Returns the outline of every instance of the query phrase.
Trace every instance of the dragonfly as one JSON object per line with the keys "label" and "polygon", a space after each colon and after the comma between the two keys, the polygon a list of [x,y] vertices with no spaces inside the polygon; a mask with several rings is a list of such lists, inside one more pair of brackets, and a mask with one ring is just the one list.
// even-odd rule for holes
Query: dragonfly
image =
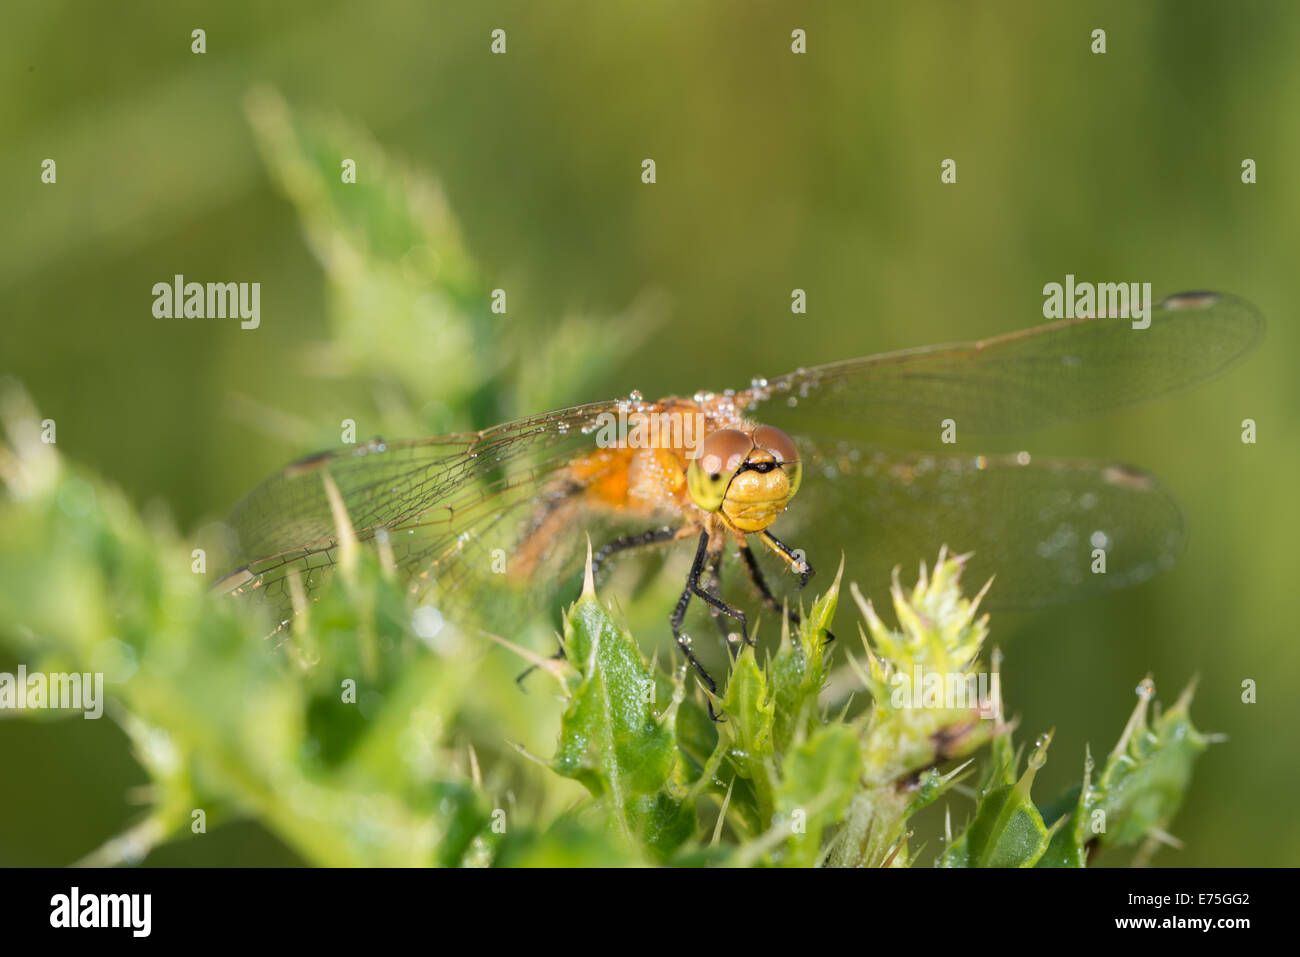
{"label": "dragonfly", "polygon": [[[1257,308],[1233,295],[1189,291],[1155,303],[1147,329],[1106,317],[1060,320],[977,341],[909,349],[803,368],[738,389],[647,401],[640,393],[522,418],[482,430],[397,442],[377,440],[300,459],[255,489],[235,507],[227,523],[238,540],[239,564],[217,586],[224,592],[256,595],[285,611],[291,604],[289,579],[296,576],[310,599],[339,560],[340,535],[326,489],[329,476],[360,542],[380,541],[418,599],[449,619],[484,622],[495,610],[506,627],[573,578],[591,541],[597,570],[621,554],[693,542],[694,552],[681,596],[668,618],[674,640],[711,692],[717,690],[685,631],[687,607],[698,598],[731,640],[751,641],[752,620],[721,592],[721,573],[738,558],[763,608],[799,620],[764,566],[788,573],[797,589],[815,573],[808,548],[853,552],[856,576],[872,582],[900,563],[934,555],[943,545],[967,553],[974,574],[997,579],[992,606],[1034,608],[1142,583],[1173,564],[1184,543],[1183,521],[1177,503],[1154,476],[1134,466],[1031,455],[899,450],[855,436],[867,425],[933,436],[948,422],[964,437],[1019,432],[1089,416],[1189,387],[1217,375],[1259,343],[1265,324]],[[1095,573],[1097,549],[1105,553],[1105,574]]]}

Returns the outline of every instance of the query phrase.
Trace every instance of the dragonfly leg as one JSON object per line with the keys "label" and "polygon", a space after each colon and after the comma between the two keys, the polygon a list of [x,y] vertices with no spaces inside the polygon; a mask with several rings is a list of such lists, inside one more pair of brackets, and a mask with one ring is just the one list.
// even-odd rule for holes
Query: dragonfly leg
{"label": "dragonfly leg", "polygon": [[[704,576],[705,582],[704,587],[711,595],[721,596],[721,569],[723,557],[723,551],[719,549],[709,553]],[[709,611],[724,640],[730,644],[730,640],[733,634],[723,618],[723,613],[720,609],[710,605]]]}
{"label": "dragonfly leg", "polygon": [[[743,640],[749,642],[746,619],[743,613],[731,607],[701,587],[699,581],[707,566],[710,556],[710,535],[707,529],[701,532],[696,552],[685,587],[670,619],[674,640],[688,661],[699,675],[712,695],[717,693],[717,684],[700,663],[693,650],[687,637],[682,634],[682,624],[692,596],[697,595],[712,607],[740,622]],[[711,698],[705,700],[711,720],[718,721],[720,717],[713,707]]]}
{"label": "dragonfly leg", "polygon": [[758,535],[770,548],[784,559],[794,572],[800,576],[800,588],[805,587],[809,579],[816,573],[801,549],[793,549],[778,539],[767,530],[763,530]]}
{"label": "dragonfly leg", "polygon": [[[524,680],[534,671],[540,666],[536,664],[530,666],[520,673],[515,680],[522,690]],[[564,660],[566,656],[562,648],[551,656],[549,660]]]}
{"label": "dragonfly leg", "polygon": [[740,623],[741,637],[745,644],[753,646],[754,644],[748,633],[747,619],[743,611],[730,605],[700,585],[697,577],[692,586],[692,591],[710,606],[711,614],[727,615]]}
{"label": "dragonfly leg", "polygon": [[[613,555],[640,547],[656,544],[673,539],[681,534],[681,528],[665,526],[640,533],[623,536],[605,544],[592,557],[593,576],[598,573],[604,561]],[[521,684],[539,666],[531,665],[516,677],[516,683]],[[562,649],[551,656],[552,660],[562,660],[565,656]]]}
{"label": "dragonfly leg", "polygon": [[799,613],[792,608],[785,607],[776,598],[765,579],[756,557],[749,545],[745,543],[739,546],[740,553],[751,581],[765,606],[770,610],[778,614],[784,613],[792,625],[798,626],[801,620]]}
{"label": "dragonfly leg", "polygon": [[672,540],[680,534],[681,528],[665,526],[641,533],[623,536],[603,545],[592,558],[593,574],[598,573],[603,563],[612,556],[624,551]]}
{"label": "dragonfly leg", "polygon": [[[801,622],[801,617],[793,608],[785,607],[776,599],[765,579],[756,557],[746,542],[739,545],[741,555],[750,578],[765,605],[771,610],[780,613],[784,612],[790,624],[797,627]],[[795,559],[795,551],[790,549],[773,536],[767,535],[778,548],[774,546],[774,550],[793,563]],[[812,566],[803,558],[803,564],[807,571],[802,574],[801,588],[808,580],[814,573]],[[826,642],[835,641],[835,635],[830,631],[826,630]]]}

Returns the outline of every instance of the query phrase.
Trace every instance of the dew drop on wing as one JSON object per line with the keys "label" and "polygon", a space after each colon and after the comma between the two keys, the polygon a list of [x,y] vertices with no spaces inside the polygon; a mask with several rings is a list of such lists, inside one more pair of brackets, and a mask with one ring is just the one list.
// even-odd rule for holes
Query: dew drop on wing
{"label": "dew drop on wing", "polygon": [[1135,469],[1121,465],[1110,465],[1102,470],[1102,479],[1109,484],[1119,487],[1134,490],[1145,490],[1153,487],[1153,482],[1149,476]]}
{"label": "dew drop on wing", "polygon": [[1161,303],[1161,307],[1168,310],[1187,309],[1203,309],[1215,305],[1220,298],[1218,294],[1207,291],[1188,291],[1169,295]]}

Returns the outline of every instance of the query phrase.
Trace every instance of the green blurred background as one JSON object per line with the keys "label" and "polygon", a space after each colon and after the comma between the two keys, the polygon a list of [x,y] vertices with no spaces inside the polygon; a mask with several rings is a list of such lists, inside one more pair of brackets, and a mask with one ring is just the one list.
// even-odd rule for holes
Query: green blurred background
{"label": "green blurred background", "polygon": [[[317,111],[367,130],[389,155],[439,179],[487,285],[509,289],[509,322],[543,334],[569,313],[615,316],[649,288],[666,292],[664,320],[646,341],[551,391],[566,404],[640,389],[648,395],[734,386],[802,364],[1023,328],[1041,321],[1042,285],[1072,272],[1081,279],[1151,281],[1156,295],[1191,288],[1224,289],[1256,302],[1270,322],[1265,347],[1208,387],[1016,442],[1037,451],[1133,462],[1160,475],[1184,507],[1190,543],[1178,568],[1144,587],[1086,604],[994,620],[994,637],[1010,651],[1002,683],[1027,732],[1057,726],[1043,794],[1077,780],[1085,742],[1102,752],[1119,736],[1137,681],[1150,671],[1166,701],[1198,672],[1197,725],[1230,737],[1203,757],[1174,830],[1187,846],[1157,860],[1180,865],[1300,863],[1294,749],[1299,671],[1295,477],[1300,466],[1300,379],[1286,369],[1300,352],[1295,323],[1300,116],[1300,18],[1293,3],[871,4],[286,3],[92,5],[14,0],[0,42],[0,372],[18,377],[58,428],[60,452],[122,487],[139,508],[164,508],[183,530],[209,522],[282,463],[325,444],[362,398],[311,368],[310,344],[327,338],[325,277],[296,215],[263,166],[244,106],[249,89],[270,85],[295,109]],[[144,780],[111,722],[0,723],[0,864],[74,861],[133,820],[128,789]],[[262,282],[262,328],[153,319],[151,285],[179,272],[196,279]],[[289,862],[294,856],[255,825],[232,825],[223,840],[162,847],[150,863]],[[299,438],[257,423],[249,408],[271,409],[306,428]],[[790,316],[790,289],[808,290],[808,316]],[[508,54],[489,55],[489,31],[507,30]],[[940,185],[939,162],[957,159],[958,184]],[[57,186],[39,183],[43,158],[58,160]],[[808,54],[790,54],[790,30],[807,30]],[[1257,446],[1238,439],[1244,417],[1259,422]],[[640,183],[642,158],[657,160],[658,184]],[[207,30],[207,54],[189,52],[193,28]],[[1259,183],[1241,184],[1240,162],[1257,161]],[[1094,28],[1107,30],[1107,54],[1089,52]],[[1243,680],[1259,682],[1258,704],[1241,703]]]}

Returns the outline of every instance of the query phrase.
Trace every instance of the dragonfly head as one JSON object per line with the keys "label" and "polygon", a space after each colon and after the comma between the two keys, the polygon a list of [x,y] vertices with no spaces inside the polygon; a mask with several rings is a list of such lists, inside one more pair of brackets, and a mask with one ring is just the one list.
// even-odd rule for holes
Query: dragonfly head
{"label": "dragonfly head", "polygon": [[748,432],[729,429],[717,430],[705,438],[696,457],[690,461],[687,472],[688,489],[695,504],[706,511],[721,513],[728,523],[741,532],[758,532],[768,527],[784,510],[797,491],[801,480],[801,466],[795,445],[787,433],[766,424]]}

